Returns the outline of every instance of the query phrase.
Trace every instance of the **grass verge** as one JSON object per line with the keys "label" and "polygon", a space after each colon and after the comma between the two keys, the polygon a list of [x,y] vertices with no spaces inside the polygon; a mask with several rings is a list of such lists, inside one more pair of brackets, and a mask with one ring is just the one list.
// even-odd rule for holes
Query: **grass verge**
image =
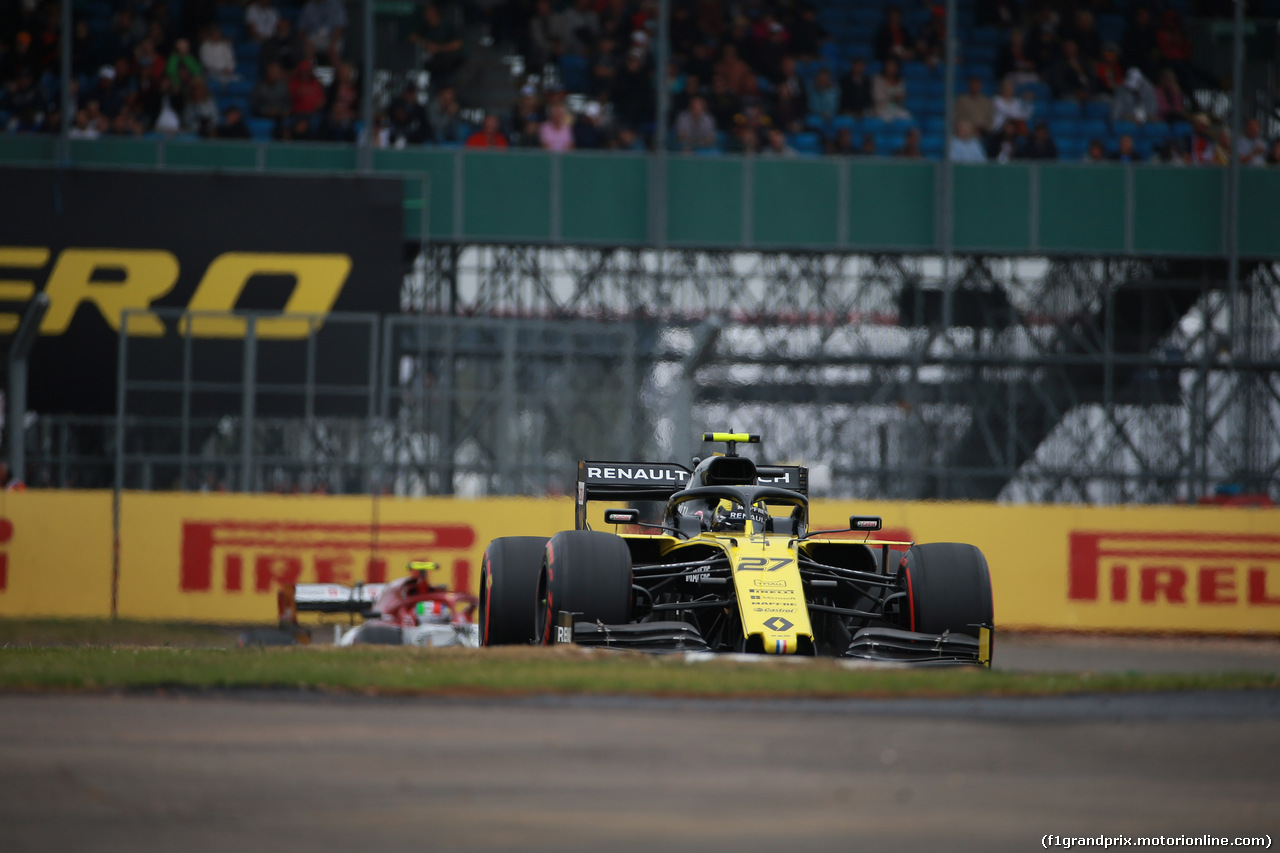
{"label": "grass verge", "polygon": [[1202,690],[1280,687],[1280,675],[1257,673],[1178,674],[1148,673],[1065,674],[1015,673],[969,669],[845,669],[833,661],[813,660],[793,665],[716,661],[691,664],[677,658],[630,654],[591,653],[569,648],[449,649],[304,647],[245,649],[174,648],[57,648],[11,647],[0,651],[0,690],[87,690],[170,688],[193,689],[299,689],[353,693],[421,695],[617,694],[704,697],[859,697],[1034,695],[1135,691]]}

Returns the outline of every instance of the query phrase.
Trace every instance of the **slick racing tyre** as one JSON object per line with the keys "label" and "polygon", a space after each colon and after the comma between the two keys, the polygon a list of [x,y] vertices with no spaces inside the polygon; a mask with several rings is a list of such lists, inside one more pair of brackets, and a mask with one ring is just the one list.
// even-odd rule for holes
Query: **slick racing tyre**
{"label": "slick racing tyre", "polygon": [[932,543],[913,546],[908,550],[899,567],[900,584],[907,595],[907,606],[903,615],[906,629],[927,634],[957,633],[978,636],[978,625],[991,625],[993,620],[992,592],[987,562],[981,551],[972,545],[955,543]]}
{"label": "slick racing tyre", "polygon": [[536,626],[539,643],[549,644],[558,611],[572,612],[575,621],[598,622],[608,625],[629,622],[631,609],[632,565],[630,553],[622,539],[614,534],[596,531],[575,530],[557,533],[547,544],[537,589]]}
{"label": "slick racing tyre", "polygon": [[533,643],[536,637],[535,619],[533,607],[547,539],[543,537],[502,537],[492,541],[484,553],[480,586],[478,632],[481,646]]}

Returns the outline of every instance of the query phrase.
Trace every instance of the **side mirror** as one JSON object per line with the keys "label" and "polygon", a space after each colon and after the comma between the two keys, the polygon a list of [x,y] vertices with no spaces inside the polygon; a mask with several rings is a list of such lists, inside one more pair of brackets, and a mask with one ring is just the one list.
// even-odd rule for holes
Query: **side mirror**
{"label": "side mirror", "polygon": [[864,531],[876,531],[882,529],[882,518],[875,516],[855,516],[850,517],[849,521],[851,530]]}
{"label": "side mirror", "polygon": [[606,524],[634,524],[639,521],[640,513],[638,509],[607,509],[604,513],[604,519]]}

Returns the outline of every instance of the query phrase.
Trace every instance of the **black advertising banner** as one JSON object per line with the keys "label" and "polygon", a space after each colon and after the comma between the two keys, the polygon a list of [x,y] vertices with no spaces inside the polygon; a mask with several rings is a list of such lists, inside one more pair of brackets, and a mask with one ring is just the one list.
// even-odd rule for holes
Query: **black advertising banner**
{"label": "black advertising banner", "polygon": [[[397,313],[402,279],[402,199],[399,179],[362,176],[304,176],[0,167],[0,336],[10,336],[33,294],[42,289],[51,299],[30,364],[29,407],[43,413],[114,413],[119,325],[122,310],[148,311],[129,318],[129,379],[181,380],[184,345],[196,354],[191,378],[207,382],[238,381],[243,377],[244,322],[225,318],[193,319],[185,345],[173,310],[269,312],[259,323],[256,377],[260,383],[302,381],[309,337],[317,369],[331,383],[362,385],[368,383],[370,327],[334,322],[315,325],[286,318],[288,313],[327,316],[337,312]],[[228,393],[225,405],[205,401],[203,408],[235,410],[241,402]],[[140,400],[141,408],[174,411],[170,404]],[[297,407],[285,401],[274,407],[283,415]]]}

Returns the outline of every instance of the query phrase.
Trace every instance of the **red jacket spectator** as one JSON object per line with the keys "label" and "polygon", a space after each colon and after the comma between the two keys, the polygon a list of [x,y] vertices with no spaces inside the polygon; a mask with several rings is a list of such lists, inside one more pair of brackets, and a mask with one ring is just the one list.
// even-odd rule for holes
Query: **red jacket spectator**
{"label": "red jacket spectator", "polygon": [[310,115],[319,111],[324,106],[326,95],[324,88],[316,78],[312,70],[312,63],[308,60],[303,60],[298,65],[291,77],[289,84],[291,103],[291,111],[293,115]]}
{"label": "red jacket spectator", "polygon": [[481,129],[470,135],[465,142],[465,148],[488,148],[505,149],[509,147],[508,140],[501,131],[498,116],[488,114],[485,118]]}

